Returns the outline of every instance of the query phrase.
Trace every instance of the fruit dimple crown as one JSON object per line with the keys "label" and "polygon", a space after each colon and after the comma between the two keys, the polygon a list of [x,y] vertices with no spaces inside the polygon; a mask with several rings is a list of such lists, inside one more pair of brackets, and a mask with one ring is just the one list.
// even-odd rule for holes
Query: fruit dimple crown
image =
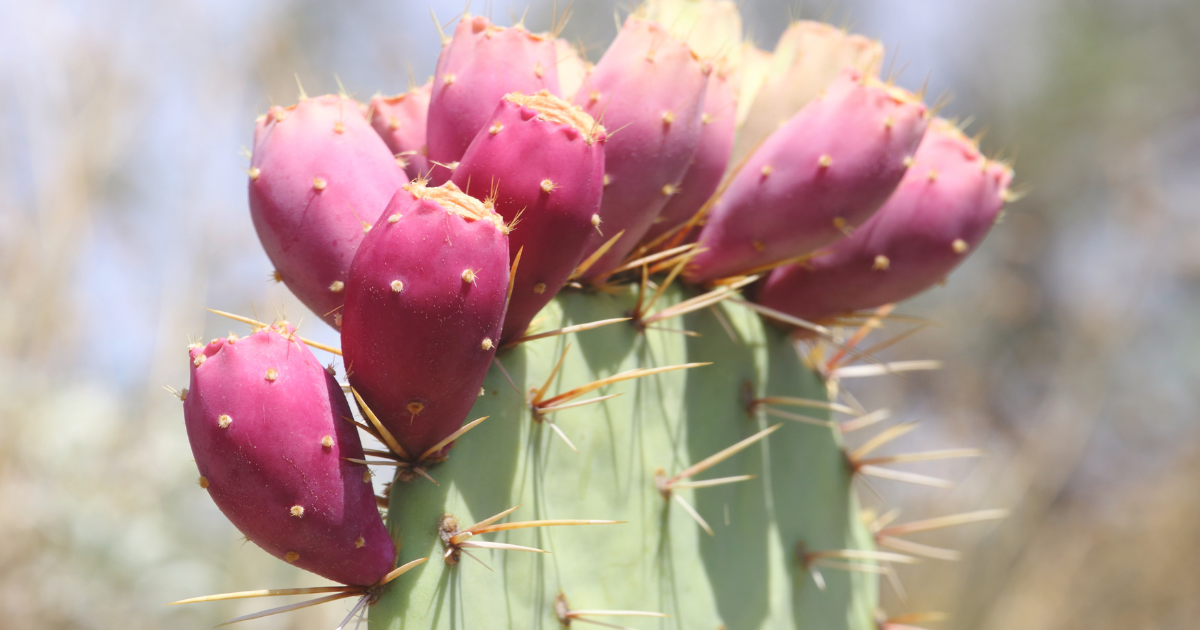
{"label": "fruit dimple crown", "polygon": [[578,107],[554,95],[547,90],[542,90],[535,94],[529,95],[515,92],[505,95],[505,100],[535,110],[538,114],[539,119],[569,125],[591,140],[602,138],[606,135],[606,129],[591,116]]}
{"label": "fruit dimple crown", "polygon": [[452,182],[436,187],[430,187],[422,180],[417,180],[403,186],[404,190],[410,192],[415,198],[432,200],[437,203],[448,212],[462,217],[470,221],[481,220],[489,222],[504,234],[508,233],[509,229],[504,223],[503,218],[492,210],[482,202],[466,194]]}

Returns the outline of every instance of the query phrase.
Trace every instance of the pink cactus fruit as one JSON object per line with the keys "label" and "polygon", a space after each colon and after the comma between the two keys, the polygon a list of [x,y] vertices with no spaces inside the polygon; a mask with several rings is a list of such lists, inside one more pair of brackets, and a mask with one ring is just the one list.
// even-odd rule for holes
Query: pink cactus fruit
{"label": "pink cactus fruit", "polygon": [[811,21],[796,21],[781,35],[766,68],[751,68],[747,79],[759,82],[753,91],[743,90],[744,123],[739,131],[732,162],[738,163],[780,126],[825,90],[846,67],[853,67],[866,76],[877,77],[884,54],[882,43],[860,35],[852,34],[826,23]]}
{"label": "pink cactus fruit", "polygon": [[812,321],[826,320],[846,312],[894,303],[921,292],[941,280],[979,245],[997,219],[1008,195],[1012,172],[1006,165],[985,158],[974,143],[949,122],[939,119],[932,123],[915,156],[914,163],[887,203],[849,237],[837,242],[812,260],[775,269],[760,289],[756,299],[767,306]]}
{"label": "pink cactus fruit", "polygon": [[743,24],[737,3],[732,0],[647,0],[638,7],[639,16],[666,26],[674,37],[685,41],[701,59],[723,59],[733,66],[738,65],[741,52]]}
{"label": "pink cactus fruit", "polygon": [[244,535],[273,556],[334,581],[352,585],[372,585],[392,569],[396,551],[378,512],[368,467],[344,460],[364,457],[356,429],[347,421],[351,412],[339,384],[295,336],[293,328],[283,323],[240,339],[235,335],[190,348],[191,378],[184,402],[185,422],[191,448],[201,476],[200,481],[218,507]]}
{"label": "pink cactus fruit", "polygon": [[[749,41],[743,44],[737,67],[738,96],[737,125],[739,130],[743,128],[758,94],[766,80],[773,60],[772,54],[758,48]],[[730,166],[736,166],[735,162]]]}
{"label": "pink cactus fruit", "polygon": [[444,45],[438,60],[432,88],[427,127],[428,156],[432,166],[431,179],[435,185],[450,179],[452,170],[476,135],[485,125],[502,97],[511,92],[534,94],[544,89],[559,94],[558,54],[554,37],[529,32],[520,25],[506,28],[494,25],[482,16],[464,16],[457,25],[453,37]]}
{"label": "pink cactus fruit", "polygon": [[371,125],[387,145],[406,172],[409,179],[415,179],[428,173],[426,138],[427,115],[432,85],[431,81],[396,96],[375,96],[370,100]]}
{"label": "pink cactus fruit", "polygon": [[913,94],[848,69],[831,85],[826,95],[809,104],[766,140],[738,171],[713,207],[697,239],[704,248],[684,274],[692,282],[699,283],[735,275],[756,272],[769,265],[807,254],[840,238],[870,217],[886,200],[902,178],[925,130],[929,110]]}
{"label": "pink cactus fruit", "polygon": [[399,190],[362,243],[350,270],[341,339],[349,381],[410,458],[416,458],[460,427],[476,398],[499,341],[509,281],[507,230],[500,216],[452,184],[430,188],[417,180]]}
{"label": "pink cactus fruit", "polygon": [[571,100],[578,90],[587,74],[590,72],[592,65],[583,57],[578,48],[565,39],[559,37],[555,42],[557,58],[557,70],[560,87],[560,93],[563,99]]}
{"label": "pink cactus fruit", "polygon": [[497,212],[508,222],[517,222],[509,235],[509,258],[521,253],[501,336],[502,344],[522,336],[535,315],[556,295],[581,260],[585,246],[595,234],[603,189],[605,129],[590,116],[545,90],[537,95],[507,94],[493,114],[490,125],[482,129],[465,154],[451,181],[477,198],[491,197]]}
{"label": "pink cactus fruit", "polygon": [[716,68],[710,76],[704,101],[703,125],[700,143],[690,166],[686,172],[677,192],[671,198],[643,239],[650,242],[692,218],[718,188],[732,153],[736,124],[737,96],[735,92],[735,78],[730,72]]}
{"label": "pink cactus fruit", "polygon": [[274,107],[257,122],[249,179],[249,203],[254,226],[278,276],[306,306],[336,328],[348,269],[365,231],[407,177],[389,149],[368,124],[355,101],[334,94],[304,99],[290,108]]}
{"label": "pink cactus fruit", "polygon": [[663,25],[630,16],[573,100],[612,131],[606,147],[606,182],[600,215],[602,236],[595,236],[584,256],[592,254],[610,238],[624,230],[624,235],[584,275],[588,278],[602,278],[633,250],[678,188],[700,142],[705,89],[712,65],[700,61],[685,43],[670,36]]}

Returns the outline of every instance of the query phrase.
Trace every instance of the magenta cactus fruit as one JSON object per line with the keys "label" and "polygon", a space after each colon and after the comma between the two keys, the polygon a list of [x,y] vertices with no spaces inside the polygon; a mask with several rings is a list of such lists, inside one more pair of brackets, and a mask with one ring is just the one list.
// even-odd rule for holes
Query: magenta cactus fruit
{"label": "magenta cactus fruit", "polygon": [[606,147],[606,182],[600,215],[602,236],[597,235],[585,255],[593,252],[622,230],[624,234],[584,275],[589,278],[603,277],[633,250],[679,187],[700,143],[704,97],[711,65],[698,60],[686,43],[670,36],[663,25],[631,16],[574,98],[574,102],[612,131]]}
{"label": "magenta cactus fruit", "polygon": [[498,345],[509,282],[507,231],[499,215],[449,182],[443,187],[427,187],[418,179],[399,190],[362,243],[352,265],[346,288],[346,306],[341,335],[344,359],[350,383],[410,458],[420,458],[425,451],[459,428],[474,403]]}
{"label": "magenta cactus fruit", "polygon": [[729,72],[717,69],[710,75],[704,102],[701,139],[691,164],[677,190],[643,239],[649,242],[692,218],[718,188],[732,153],[736,128],[737,96],[735,92],[734,79]]}
{"label": "magenta cactus fruit", "polygon": [[432,82],[419,86],[404,93],[392,96],[376,96],[371,99],[369,108],[371,125],[395,156],[397,161],[405,170],[409,179],[415,179],[429,173],[426,142],[426,129]]}
{"label": "magenta cactus fruit", "polygon": [[801,20],[794,23],[782,34],[773,52],[763,65],[761,54],[751,56],[748,79],[756,83],[743,91],[745,122],[738,137],[733,159],[738,162],[780,126],[827,88],[845,68],[855,68],[865,76],[878,77],[885,50],[880,42],[821,22]]}
{"label": "magenta cactus fruit", "polygon": [[500,102],[488,126],[482,129],[465,154],[451,181],[477,198],[492,197],[496,210],[507,222],[516,222],[509,236],[509,258],[522,254],[516,270],[501,339],[504,344],[522,336],[535,315],[557,294],[581,260],[585,246],[594,237],[603,189],[605,130],[592,117],[546,91],[533,95],[509,94]]}
{"label": "magenta cactus fruit", "polygon": [[772,264],[806,254],[842,237],[877,211],[901,180],[925,131],[928,109],[914,95],[900,88],[883,83],[847,69],[822,97],[812,102],[766,140],[738,172],[712,208],[698,238],[704,249],[685,273],[695,283],[757,271]]}
{"label": "magenta cactus fruit", "polygon": [[939,119],[932,123],[915,156],[915,162],[887,203],[871,218],[846,239],[837,242],[812,260],[776,269],[758,292],[757,300],[767,306],[811,321],[822,321],[850,311],[875,307],[909,298],[940,281],[981,242],[995,222],[1007,198],[1013,172],[1004,164],[986,159],[974,143],[949,122]]}
{"label": "magenta cactus fruit", "polygon": [[395,547],[380,518],[368,468],[343,459],[364,457],[357,431],[347,420],[351,412],[336,380],[295,336],[293,328],[282,322],[241,339],[234,335],[190,348],[191,382],[183,407],[186,427],[201,482],[218,507],[247,538],[275,557],[334,581],[350,585],[372,585],[394,567]]}
{"label": "magenta cactus fruit", "polygon": [[[773,60],[773,55],[758,48],[750,42],[746,42],[742,46],[737,68],[738,99],[737,118],[737,125],[740,130],[744,129],[752,106],[756,99],[758,93],[767,79]],[[756,143],[747,143],[752,147]]]}
{"label": "magenta cactus fruit", "polygon": [[531,33],[520,25],[507,28],[496,26],[482,16],[465,16],[458,23],[452,39],[444,45],[438,60],[432,88],[427,127],[428,158],[447,167],[432,166],[431,178],[435,185],[450,179],[452,170],[480,129],[484,127],[502,97],[511,92],[533,94],[544,89],[558,95],[559,89],[556,42],[553,37]]}
{"label": "magenta cactus fruit", "polygon": [[298,298],[315,313],[335,328],[348,269],[364,233],[407,177],[388,148],[367,122],[356,101],[335,95],[304,99],[290,108],[274,107],[257,122],[249,178],[249,206],[258,236],[279,277]]}

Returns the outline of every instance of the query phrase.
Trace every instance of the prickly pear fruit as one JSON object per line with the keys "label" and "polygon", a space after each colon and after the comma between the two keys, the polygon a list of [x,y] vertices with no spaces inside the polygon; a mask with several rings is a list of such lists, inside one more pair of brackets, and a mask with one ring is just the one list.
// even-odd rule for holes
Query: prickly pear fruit
{"label": "prickly pear fruit", "polygon": [[927,109],[914,94],[847,69],[830,87],[826,95],[810,103],[764,142],[734,177],[712,208],[698,239],[704,249],[685,273],[691,282],[701,282],[754,271],[771,264],[807,254],[844,236],[848,231],[865,221],[884,203],[903,176],[926,128]]}
{"label": "prickly pear fruit", "polygon": [[335,328],[347,272],[365,230],[407,178],[388,148],[368,124],[355,101],[335,94],[305,99],[290,108],[274,107],[257,122],[249,178],[249,204],[255,229],[280,278],[301,301]]}
{"label": "prickly pear fruit", "polygon": [[350,269],[341,338],[349,381],[410,458],[420,459],[428,449],[460,428],[476,397],[498,345],[509,282],[507,231],[500,216],[450,183],[440,187],[426,187],[419,179],[398,191],[362,243]]}
{"label": "prickly pear fruit", "polygon": [[582,84],[583,80],[590,70],[591,66],[576,47],[566,40],[559,37],[555,42],[558,63],[557,68],[561,97],[570,101]]}
{"label": "prickly pear fruit", "polygon": [[737,64],[741,48],[743,24],[736,3],[731,0],[648,0],[639,7],[642,18],[667,26],[674,37],[685,41],[701,59],[713,59],[722,58],[732,66]]}
{"label": "prickly pear fruit", "polygon": [[[494,25],[482,16],[464,16],[457,26],[452,39],[443,48],[439,57],[433,84],[427,126],[428,155],[431,162],[452,166],[459,160],[480,129],[484,127],[502,97],[511,92],[533,94],[545,89],[555,94],[559,93],[556,43],[553,37],[531,33],[521,26],[505,28]],[[432,166],[432,183],[439,184],[449,179],[453,169]]]}
{"label": "prickly pear fruit", "polygon": [[371,124],[405,170],[410,179],[415,179],[428,173],[426,138],[427,115],[433,82],[427,82],[423,85],[392,97],[376,96],[370,100]]}
{"label": "prickly pear fruit", "polygon": [[[742,47],[737,67],[738,91],[737,126],[741,131],[750,113],[751,107],[766,80],[773,61],[773,55],[756,47],[751,42],[745,42]],[[736,166],[736,162],[731,162],[731,166]]]}
{"label": "prickly pear fruit", "polygon": [[583,248],[597,232],[593,221],[599,211],[603,190],[605,129],[587,114],[572,107],[569,103],[545,91],[535,95],[508,94],[491,117],[490,125],[481,130],[464,155],[451,181],[476,197],[493,196],[495,208],[507,222],[517,222],[509,236],[510,259],[522,252],[515,274],[501,339],[502,344],[522,336],[535,315],[557,294],[583,256]]}
{"label": "prickly pear fruit", "polygon": [[877,77],[884,54],[882,43],[821,22],[797,21],[786,30],[778,41],[763,83],[754,95],[746,95],[747,120],[740,131],[734,153],[734,162],[739,161],[780,126],[826,89],[846,67],[855,68],[865,76]]}
{"label": "prickly pear fruit", "polygon": [[776,269],[761,288],[756,299],[767,306],[811,321],[824,320],[846,312],[875,307],[909,298],[941,280],[981,242],[997,218],[1007,196],[1012,173],[1006,165],[986,159],[971,140],[945,119],[933,121],[915,156],[914,163],[887,203],[848,238],[837,242],[812,260]]}
{"label": "prickly pear fruit", "polygon": [[677,190],[643,239],[651,241],[692,218],[718,188],[732,153],[736,124],[737,98],[734,89],[734,77],[727,71],[715,69],[710,76],[705,96],[701,140],[692,162]]}
{"label": "prickly pear fruit", "polygon": [[605,150],[607,175],[600,217],[603,236],[596,236],[584,255],[589,255],[622,230],[625,234],[590,268],[585,277],[598,278],[617,266],[642,238],[678,188],[700,142],[705,89],[712,65],[700,62],[685,43],[670,36],[663,25],[631,16],[574,98],[574,102],[610,129],[621,129],[611,133]]}
{"label": "prickly pear fruit", "polygon": [[347,420],[351,412],[338,383],[295,336],[293,328],[283,323],[240,339],[233,335],[190,349],[191,382],[184,404],[184,416],[191,448],[201,476],[200,481],[219,508],[246,537],[272,555],[331,580],[352,585],[372,585],[394,567],[395,547],[379,516],[368,467],[343,460],[364,457],[357,431]]}

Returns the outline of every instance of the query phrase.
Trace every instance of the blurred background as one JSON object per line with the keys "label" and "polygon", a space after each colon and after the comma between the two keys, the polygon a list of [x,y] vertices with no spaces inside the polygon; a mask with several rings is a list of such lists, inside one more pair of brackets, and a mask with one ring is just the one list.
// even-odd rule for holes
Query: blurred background
{"label": "blurred background", "polygon": [[[770,50],[789,18],[824,18],[883,41],[904,85],[954,97],[944,114],[975,120],[990,154],[1014,157],[1018,181],[1029,193],[949,282],[898,309],[939,324],[885,352],[888,359],[941,359],[945,370],[845,382],[863,403],[924,424],[893,446],[894,452],[965,446],[986,448],[983,460],[912,467],[962,480],[952,492],[872,480],[863,502],[880,512],[899,507],[902,521],[993,507],[1011,509],[1010,519],[921,535],[913,540],[960,549],[963,559],[900,569],[907,600],[884,590],[889,614],[940,611],[950,615],[931,629],[1194,629],[1200,616],[1200,360],[1200,99],[1200,4],[1192,0],[805,0],[742,0],[745,23],[757,45]],[[207,593],[321,583],[245,544],[197,485],[178,402],[162,386],[185,387],[188,335],[209,338],[245,328],[204,314],[203,306],[301,320],[308,335],[336,343],[335,335],[276,284],[248,217],[242,147],[250,144],[255,114],[295,100],[297,75],[309,94],[336,91],[335,74],[356,97],[398,92],[432,74],[439,46],[429,7],[445,22],[463,10],[463,0],[191,2],[25,0],[0,4],[0,628],[204,628],[260,607],[258,603],[165,608],[164,602]],[[615,32],[616,0],[576,0],[565,36],[583,42],[595,62]],[[347,608],[334,605],[246,624],[251,628],[333,628]],[[509,25],[527,9],[533,31],[551,26],[550,1],[492,1],[494,20]]]}

